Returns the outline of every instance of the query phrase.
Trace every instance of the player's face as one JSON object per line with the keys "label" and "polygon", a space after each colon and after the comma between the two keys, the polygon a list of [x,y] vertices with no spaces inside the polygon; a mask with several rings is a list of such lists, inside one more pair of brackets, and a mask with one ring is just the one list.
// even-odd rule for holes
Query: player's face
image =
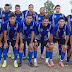
{"label": "player's face", "polygon": [[4,8],[7,13],[10,9],[10,7],[9,6],[5,6]]}
{"label": "player's face", "polygon": [[34,8],[31,4],[29,7],[29,11],[31,11],[32,12]]}
{"label": "player's face", "polygon": [[60,13],[60,7],[56,7],[55,11],[56,9],[56,13]]}
{"label": "player's face", "polygon": [[15,7],[15,10],[18,12],[20,12],[20,7]]}
{"label": "player's face", "polygon": [[28,16],[26,17],[26,21],[29,25],[30,24],[32,20],[32,16]]}
{"label": "player's face", "polygon": [[62,19],[58,22],[60,27],[63,27],[65,23],[65,20]]}
{"label": "player's face", "polygon": [[9,20],[12,26],[12,23],[14,26],[16,18],[14,17],[10,17]]}
{"label": "player's face", "polygon": [[43,26],[47,26],[49,21],[48,19],[44,19],[42,24]]}
{"label": "player's face", "polygon": [[45,8],[41,8],[40,11],[41,14],[45,14]]}

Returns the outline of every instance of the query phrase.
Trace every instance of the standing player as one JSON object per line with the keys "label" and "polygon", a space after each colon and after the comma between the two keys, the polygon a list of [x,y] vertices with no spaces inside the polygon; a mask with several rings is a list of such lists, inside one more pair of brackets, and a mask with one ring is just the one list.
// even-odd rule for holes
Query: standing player
{"label": "standing player", "polygon": [[[50,25],[48,17],[44,17],[42,21],[42,23],[38,24],[35,32],[36,32],[36,38],[35,43],[35,47],[37,50],[38,42],[39,42],[44,46],[46,47],[46,62],[47,66],[54,66],[54,64],[52,60],[53,52],[54,45],[53,42],[53,37],[52,32],[53,28],[51,24]],[[48,40],[49,35],[48,34],[50,31],[50,38]],[[48,60],[49,62],[49,57],[50,59],[50,64],[49,64]]]}
{"label": "standing player", "polygon": [[[64,14],[60,13],[60,5],[56,5],[55,8],[56,13],[55,13],[50,16],[49,21],[52,23],[53,27],[58,23],[59,16],[60,17],[64,17],[66,22],[67,20],[67,19]],[[62,50],[61,45],[59,45],[59,58],[58,56],[59,60],[61,56],[61,52]]]}
{"label": "standing player", "polygon": [[[32,58],[33,50],[33,46],[34,34],[36,24],[34,20],[32,20],[32,15],[31,14],[27,14],[26,19],[21,22],[21,24],[22,36],[19,37],[23,37],[19,39],[23,39],[24,44],[27,40],[27,43],[29,47],[29,53],[28,51],[29,59],[29,66],[33,67],[35,65],[33,65],[31,60]],[[38,51],[34,51],[34,56],[37,52]],[[20,62],[20,64],[21,64],[21,63]]]}
{"label": "standing player", "polygon": [[9,20],[5,22],[3,26],[4,36],[4,43],[5,41],[4,45],[3,49],[4,48],[3,52],[4,62],[2,65],[2,67],[6,67],[7,66],[7,62],[6,57],[7,59],[7,54],[9,46],[9,43],[10,41],[13,48],[14,56],[15,57],[14,60],[14,67],[18,67],[17,61],[18,47],[19,35],[20,31],[20,27],[19,22],[17,22],[14,14],[12,12],[9,16]]}
{"label": "standing player", "polygon": [[[59,43],[62,47],[61,58],[59,64],[61,67],[64,67],[63,60],[65,56],[66,51],[68,47],[67,45],[70,45],[68,43],[70,31],[69,30],[68,25],[65,24],[65,19],[62,17],[60,17],[58,23],[59,24],[56,24],[54,28],[52,33],[54,36],[54,43],[57,42],[58,42],[58,45]],[[66,37],[66,38],[65,39],[65,37]]]}
{"label": "standing player", "polygon": [[[40,10],[40,15],[39,13],[36,17],[36,22],[37,24],[41,22],[42,22],[43,18],[46,16],[47,16],[45,12],[45,8],[43,7],[41,7]],[[41,54],[40,58],[44,59],[43,53],[44,47],[45,46],[41,45]],[[49,18],[49,17],[48,16],[48,18]]]}
{"label": "standing player", "polygon": [[1,61],[1,57],[3,49],[2,39],[3,37],[3,25],[0,21],[0,68],[2,64]]}

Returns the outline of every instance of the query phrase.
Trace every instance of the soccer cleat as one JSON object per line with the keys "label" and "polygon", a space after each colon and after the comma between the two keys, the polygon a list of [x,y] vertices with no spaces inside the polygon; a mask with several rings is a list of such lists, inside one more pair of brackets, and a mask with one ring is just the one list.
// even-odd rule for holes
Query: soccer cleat
{"label": "soccer cleat", "polygon": [[26,58],[26,56],[23,56],[22,59],[25,60]]}
{"label": "soccer cleat", "polygon": [[68,67],[68,62],[66,62],[65,67]]}
{"label": "soccer cleat", "polygon": [[18,67],[21,67],[22,65],[22,63],[18,63]]}
{"label": "soccer cleat", "polygon": [[34,62],[34,67],[38,67],[38,66],[37,62]]}
{"label": "soccer cleat", "polygon": [[43,53],[40,57],[42,59],[44,59]]}
{"label": "soccer cleat", "polygon": [[28,64],[30,67],[34,67],[35,66],[31,63],[33,62],[29,62]]}
{"label": "soccer cleat", "polygon": [[54,66],[54,64],[52,60],[50,62],[51,67],[52,66]]}
{"label": "soccer cleat", "polygon": [[11,58],[11,54],[9,52],[7,55],[8,58]]}
{"label": "soccer cleat", "polygon": [[17,57],[19,60],[19,55]]}
{"label": "soccer cleat", "polygon": [[14,55],[10,58],[14,59]]}
{"label": "soccer cleat", "polygon": [[46,63],[46,66],[50,67],[52,66],[48,63],[50,62]]}
{"label": "soccer cleat", "polygon": [[15,68],[19,67],[18,66],[17,62],[15,62],[14,65]]}
{"label": "soccer cleat", "polygon": [[64,66],[63,62],[59,62],[59,65],[64,68],[66,66]]}
{"label": "soccer cleat", "polygon": [[3,59],[3,54],[1,56]]}
{"label": "soccer cleat", "polygon": [[58,57],[59,61],[61,58],[60,54]]}
{"label": "soccer cleat", "polygon": [[2,65],[3,69],[4,68],[8,65],[7,64],[5,61]]}
{"label": "soccer cleat", "polygon": [[29,60],[29,56],[25,57]]}
{"label": "soccer cleat", "polygon": [[0,68],[2,65],[1,60],[0,62]]}

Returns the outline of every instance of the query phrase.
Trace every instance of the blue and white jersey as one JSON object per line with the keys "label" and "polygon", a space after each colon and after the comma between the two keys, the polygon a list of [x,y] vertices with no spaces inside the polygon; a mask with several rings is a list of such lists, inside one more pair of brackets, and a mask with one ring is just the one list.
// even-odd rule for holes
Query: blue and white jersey
{"label": "blue and white jersey", "polygon": [[[36,17],[36,22],[37,24],[41,22],[42,22],[43,19],[45,15],[43,16],[42,17],[39,13]],[[47,16],[48,18],[50,17],[48,16]]]}
{"label": "blue and white jersey", "polygon": [[0,22],[0,35],[1,37],[1,33],[3,32],[3,24],[4,23]]}
{"label": "blue and white jersey", "polygon": [[59,17],[64,17],[66,22],[67,20],[67,19],[64,14],[60,13],[61,14],[52,14],[49,19],[49,20],[53,25],[53,27],[58,23]]}
{"label": "blue and white jersey", "polygon": [[[29,12],[30,11],[26,10],[24,12],[23,10],[24,19],[25,19],[27,15]],[[36,20],[36,17],[37,13],[35,12],[31,14],[33,15],[32,16],[33,20],[37,21]]]}
{"label": "blue and white jersey", "polygon": [[18,21],[17,20],[13,26],[11,25],[9,20],[7,21],[3,24],[3,31],[7,31],[7,40],[11,41],[16,40],[16,34],[19,33],[20,33],[20,25]]}
{"label": "blue and white jersey", "polygon": [[72,35],[72,16],[70,14],[68,20],[68,24],[70,31],[70,35]]}
{"label": "blue and white jersey", "polygon": [[29,25],[26,24],[26,20],[23,20],[20,25],[21,25],[22,38],[25,39],[31,39],[31,32],[34,31],[35,33],[36,23],[33,19]]}
{"label": "blue and white jersey", "polygon": [[70,35],[70,31],[68,25],[64,24],[63,28],[61,28],[60,29],[59,24],[56,24],[52,32],[52,34],[53,34],[55,39],[65,39],[66,34],[67,35]]}
{"label": "blue and white jersey", "polygon": [[48,23],[48,26],[45,27],[41,24],[43,23],[39,23],[38,25],[37,23],[36,32],[35,30],[36,35],[36,39],[42,41],[46,41],[50,39],[48,39],[49,35],[48,37],[48,32],[52,33],[53,28],[52,24]]}
{"label": "blue and white jersey", "polygon": [[13,12],[10,11],[7,13],[3,11],[1,12],[0,13],[0,18],[1,18],[3,23],[8,20],[9,20],[9,15]]}
{"label": "blue and white jersey", "polygon": [[20,22],[24,19],[23,13],[17,14],[15,12],[16,19],[19,23]]}

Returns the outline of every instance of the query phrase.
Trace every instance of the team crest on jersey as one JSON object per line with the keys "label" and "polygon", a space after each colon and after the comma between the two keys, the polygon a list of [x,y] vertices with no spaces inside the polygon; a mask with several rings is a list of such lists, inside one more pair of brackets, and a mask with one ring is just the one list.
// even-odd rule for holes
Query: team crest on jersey
{"label": "team crest on jersey", "polygon": [[1,16],[5,17],[5,14],[4,14]]}
{"label": "team crest on jersey", "polygon": [[25,25],[25,30],[27,30],[27,27]]}
{"label": "team crest on jersey", "polygon": [[72,21],[72,17],[70,20]]}
{"label": "team crest on jersey", "polygon": [[39,20],[41,20],[40,16],[38,19]]}
{"label": "team crest on jersey", "polygon": [[41,32],[43,32],[43,29],[40,29]]}

